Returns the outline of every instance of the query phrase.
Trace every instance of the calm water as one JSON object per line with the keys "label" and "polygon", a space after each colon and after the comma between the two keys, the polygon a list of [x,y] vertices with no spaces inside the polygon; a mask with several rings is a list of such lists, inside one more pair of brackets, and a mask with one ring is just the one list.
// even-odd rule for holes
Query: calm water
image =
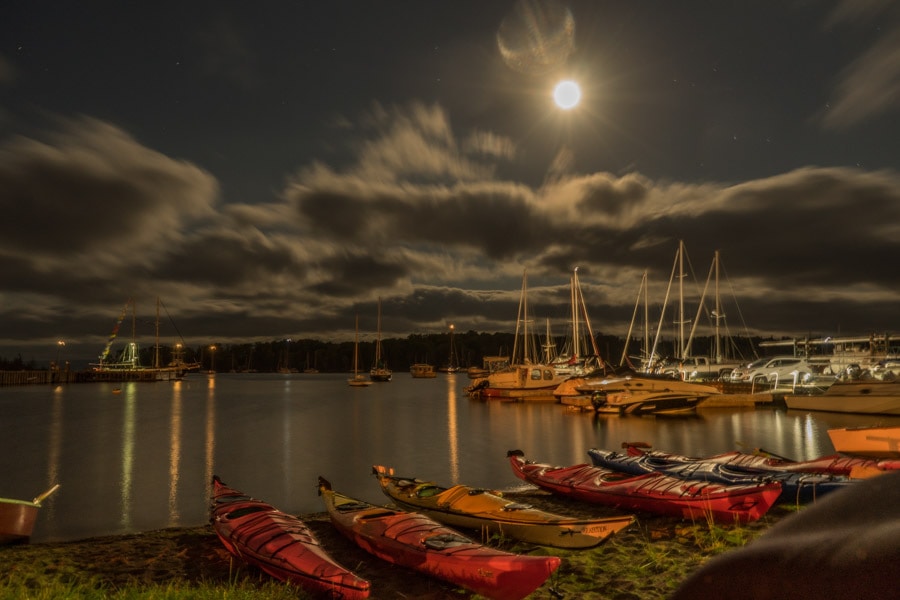
{"label": "calm water", "polygon": [[115,395],[112,383],[0,388],[0,497],[30,499],[59,481],[62,488],[43,505],[32,541],[57,541],[162,528],[205,524],[211,476],[217,473],[226,483],[293,513],[319,512],[323,508],[316,492],[317,475],[326,476],[339,491],[373,502],[387,503],[370,472],[373,464],[393,466],[398,473],[448,483],[501,488],[519,486],[505,458],[508,449],[521,448],[529,459],[561,465],[586,462],[588,447],[618,448],[623,441],[647,441],[664,450],[699,455],[756,447],[801,460],[834,452],[826,433],[828,427],[881,423],[900,424],[900,419],[765,409],[704,411],[695,417],[666,418],[601,416],[571,411],[558,404],[507,404],[470,400],[463,390],[470,381],[463,375],[440,375],[435,379],[414,379],[405,373],[395,373],[394,381],[359,389],[346,385],[346,375],[192,374],[182,382],[124,383]]}

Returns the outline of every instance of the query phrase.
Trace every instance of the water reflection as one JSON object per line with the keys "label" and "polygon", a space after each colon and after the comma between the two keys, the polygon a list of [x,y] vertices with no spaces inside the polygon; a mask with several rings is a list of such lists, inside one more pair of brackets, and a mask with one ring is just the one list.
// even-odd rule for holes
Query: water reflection
{"label": "water reflection", "polygon": [[[660,450],[698,456],[757,447],[801,461],[832,453],[827,428],[871,424],[871,417],[774,410],[704,410],[693,418],[625,417],[573,412],[557,404],[484,402],[468,399],[463,390],[468,381],[460,376],[428,380],[396,377],[392,383],[361,389],[348,387],[345,375],[277,376],[222,373],[214,377],[190,376],[181,383],[123,383],[121,395],[113,395],[109,384],[76,384],[55,388],[0,389],[0,413],[4,417],[5,435],[0,438],[0,469],[6,480],[33,495],[58,482],[63,486],[42,511],[33,541],[61,540],[207,523],[211,477],[217,472],[239,488],[298,514],[323,510],[314,485],[317,474],[327,476],[346,493],[373,502],[385,502],[370,474],[373,463],[395,467],[400,473],[447,482],[499,489],[520,485],[505,458],[507,450],[521,448],[529,459],[560,465],[584,464],[588,447],[620,449],[623,442],[645,442]],[[900,424],[900,417],[878,418],[883,424]]]}
{"label": "water reflection", "polygon": [[135,420],[137,388],[134,382],[130,382],[123,387],[125,396],[122,435],[122,450],[121,455],[122,459],[121,470],[122,474],[121,485],[121,526],[127,530],[131,530],[132,488],[132,483],[135,443]]}
{"label": "water reflection", "polygon": [[182,381],[175,381],[173,385],[171,408],[169,451],[169,525],[177,523],[179,519],[177,500],[179,477],[179,468],[181,456],[181,450],[182,426],[181,422],[182,404]]}
{"label": "water reflection", "polygon": [[212,496],[212,478],[214,474],[215,464],[216,433],[215,422],[216,415],[215,392],[215,378],[209,378],[208,391],[206,397],[206,401],[205,422],[206,426],[205,433],[205,465],[204,492],[206,499]]}
{"label": "water reflection", "polygon": [[[63,440],[63,418],[64,398],[59,385],[54,392],[51,408],[51,418],[49,436],[46,490],[59,482],[59,465]],[[43,505],[42,512],[46,512],[47,521],[52,524],[56,517],[55,512],[55,502],[51,501]]]}
{"label": "water reflection", "polygon": [[455,377],[447,377],[447,409],[449,459],[450,475],[450,481],[454,484],[459,484],[459,444],[457,424],[457,386]]}

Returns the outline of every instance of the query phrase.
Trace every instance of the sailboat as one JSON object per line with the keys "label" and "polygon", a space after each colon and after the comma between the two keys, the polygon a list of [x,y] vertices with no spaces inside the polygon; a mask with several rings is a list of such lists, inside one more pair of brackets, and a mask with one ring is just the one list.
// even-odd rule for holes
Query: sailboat
{"label": "sailboat", "polygon": [[[547,357],[547,364],[551,364],[560,376],[580,376],[593,371],[601,367],[600,355],[591,326],[576,267],[570,282],[571,312],[571,330],[562,352],[551,360],[549,348],[546,353]],[[548,346],[550,345],[549,326],[548,324]]]}
{"label": "sailboat", "polygon": [[375,351],[375,359],[374,364],[370,371],[370,379],[374,382],[389,382],[392,378],[392,371],[387,367],[382,354],[381,331],[381,300],[379,297],[378,302],[377,337]]}
{"label": "sailboat", "polygon": [[358,353],[359,339],[358,316],[357,314],[356,320],[355,339],[354,346],[353,369],[354,374],[353,378],[348,379],[348,385],[355,387],[363,387],[371,385],[372,381],[359,373],[358,366]]}
{"label": "sailboat", "polygon": [[455,373],[459,371],[459,366],[454,345],[454,332],[455,326],[451,323],[449,326],[450,346],[449,355],[447,364],[439,368],[439,371],[450,374]]}
{"label": "sailboat", "polygon": [[[471,392],[476,392],[479,397],[486,399],[494,399],[510,401],[541,400],[555,400],[552,392],[567,378],[555,372],[554,366],[538,362],[536,345],[533,335],[528,329],[529,322],[527,308],[527,277],[524,273],[515,338],[512,356],[512,364],[506,369],[492,372],[485,378],[477,380],[467,389]],[[521,346],[519,341],[520,325],[523,336]]]}

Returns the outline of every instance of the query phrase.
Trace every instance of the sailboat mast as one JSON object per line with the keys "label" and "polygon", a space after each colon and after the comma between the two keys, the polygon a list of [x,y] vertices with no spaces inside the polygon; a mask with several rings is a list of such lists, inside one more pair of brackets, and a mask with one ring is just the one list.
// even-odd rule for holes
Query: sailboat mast
{"label": "sailboat mast", "polygon": [[720,334],[720,319],[722,316],[720,301],[719,286],[719,250],[714,251],[715,275],[715,356],[716,364],[721,364],[723,358]]}
{"label": "sailboat mast", "polygon": [[158,369],[160,365],[160,361],[159,352],[160,348],[159,343],[159,326],[160,308],[160,304],[159,297],[157,297],[156,310],[156,326],[155,330],[156,340],[155,349],[154,364],[154,368]]}
{"label": "sailboat mast", "polygon": [[679,347],[678,358],[685,358],[684,337],[684,293],[683,289],[685,276],[683,266],[683,241],[680,240],[678,253],[679,259],[679,310],[678,314],[679,330],[679,338],[678,336]]}
{"label": "sailboat mast", "polygon": [[356,375],[358,372],[358,361],[359,355],[358,350],[359,338],[358,315],[356,315],[355,326],[355,340],[354,363],[354,374]]}
{"label": "sailboat mast", "polygon": [[572,355],[577,360],[580,356],[580,336],[578,314],[578,286],[579,286],[577,273],[578,267],[575,267],[571,281],[570,298],[570,302],[572,309],[572,331],[573,335],[572,348]]}

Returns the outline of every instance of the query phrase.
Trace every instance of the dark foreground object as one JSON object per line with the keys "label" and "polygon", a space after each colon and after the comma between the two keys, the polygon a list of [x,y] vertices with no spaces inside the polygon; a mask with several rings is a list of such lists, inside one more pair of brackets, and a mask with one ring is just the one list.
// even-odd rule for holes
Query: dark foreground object
{"label": "dark foreground object", "polygon": [[896,599],[900,589],[900,471],[866,480],[851,488],[833,493],[807,509],[778,523],[757,540],[740,549],[718,556],[688,578],[671,600],[692,600],[723,597],[724,592],[730,600],[762,600],[780,598],[827,598],[831,600],[865,600]]}

